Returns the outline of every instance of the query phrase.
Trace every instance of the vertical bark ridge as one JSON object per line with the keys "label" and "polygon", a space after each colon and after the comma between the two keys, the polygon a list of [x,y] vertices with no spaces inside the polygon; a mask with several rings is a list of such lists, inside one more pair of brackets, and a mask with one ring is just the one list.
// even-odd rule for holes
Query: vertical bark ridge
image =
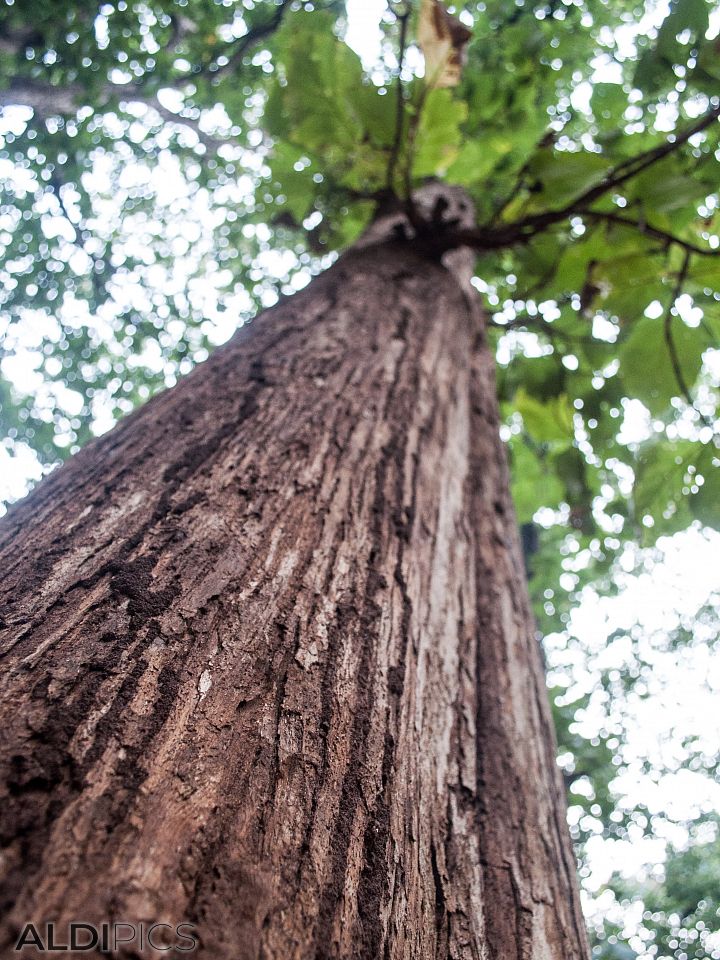
{"label": "vertical bark ridge", "polygon": [[388,244],[351,252],[304,292],[269,311],[172,390],[153,400],[54,474],[0,523],[0,633],[3,794],[1,804],[3,944],[7,950],[27,920],[195,922],[202,955],[215,960],[431,960],[570,960],[586,956],[537,642],[533,632],[499,433],[492,364],[479,311],[446,268],[423,260],[407,246]]}

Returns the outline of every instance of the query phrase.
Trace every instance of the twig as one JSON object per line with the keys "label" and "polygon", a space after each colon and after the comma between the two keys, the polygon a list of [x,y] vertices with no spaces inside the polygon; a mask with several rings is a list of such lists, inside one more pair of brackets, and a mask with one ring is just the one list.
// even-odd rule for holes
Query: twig
{"label": "twig", "polygon": [[[6,89],[0,90],[0,107],[14,105],[28,106],[40,115],[63,115],[74,114],[84,104],[83,97],[86,91],[82,84],[76,83],[61,86],[26,77],[11,77]],[[291,5],[292,0],[282,0],[272,17],[266,22],[252,29],[232,45],[232,51],[225,64],[218,66],[216,61],[192,75],[170,78],[161,85],[166,88],[182,89],[187,85],[196,81],[199,76],[209,73],[214,77],[222,76],[238,64],[249,48],[274,32],[280,25],[285,14]],[[126,84],[106,83],[99,97],[100,110],[115,99],[148,103],[165,119],[191,126],[198,132],[196,124],[192,119],[175,115],[161,106],[157,99],[157,90],[149,89],[145,83],[139,81]]]}
{"label": "twig", "polygon": [[[73,231],[74,238],[71,242],[77,249],[88,257],[91,263],[90,278],[93,292],[98,306],[103,302],[105,291],[105,286],[99,275],[104,272],[105,261],[88,252],[83,241],[87,239],[89,234],[81,218],[77,224],[73,221],[62,193],[62,188],[66,184],[59,178],[57,168],[50,177],[49,185],[65,219]],[[82,190],[81,182],[73,185],[76,190]],[[97,268],[102,264],[102,269]]]}
{"label": "twig", "polygon": [[[7,105],[21,105],[30,107],[40,117],[75,114],[82,104],[81,96],[84,90],[78,85],[71,85],[61,88],[48,84],[40,84],[35,81],[12,82],[8,90],[0,92],[0,107]],[[136,102],[145,104],[156,112],[164,121],[187,126],[193,129],[199,140],[209,150],[215,152],[221,146],[232,141],[228,139],[215,137],[204,132],[199,125],[199,119],[187,117],[176,113],[163,106],[158,99],[157,94],[151,94],[143,90],[139,84],[108,84],[104,89],[100,109],[104,110],[114,101]]]}
{"label": "twig", "polygon": [[27,106],[42,115],[53,114],[74,114],[80,106],[77,99],[82,92],[81,86],[77,84],[69,84],[62,87],[29,78],[13,77],[5,88],[0,90],[0,108],[6,106]]}
{"label": "twig", "polygon": [[415,156],[416,139],[426,99],[430,89],[427,84],[423,84],[415,111],[410,121],[407,138],[407,154],[404,175],[404,201],[407,216],[417,235],[426,233],[429,226],[419,212],[413,198],[412,179],[412,173]]}
{"label": "twig", "polygon": [[679,389],[688,405],[698,416],[704,425],[711,429],[715,435],[714,423],[697,408],[682,370],[672,328],[673,312],[675,305],[681,294],[689,272],[690,263],[692,252],[686,250],[669,305],[664,318],[664,335],[668,350],[674,375]]}
{"label": "twig", "polygon": [[688,275],[691,256],[691,251],[686,251],[683,260],[664,320],[664,335],[670,357],[673,370],[678,386],[688,404],[695,409],[693,400],[682,370],[672,330],[673,311],[676,303],[681,294]]}
{"label": "twig", "polygon": [[671,154],[695,135],[711,126],[720,116],[720,104],[707,113],[694,124],[674,138],[617,166],[598,183],[561,208],[548,211],[497,227],[486,226],[473,230],[464,230],[453,233],[449,232],[439,241],[438,252],[465,245],[480,250],[498,249],[526,242],[549,227],[583,211],[591,204],[630,179]]}
{"label": "twig", "polygon": [[[526,160],[522,166],[518,171],[515,183],[510,192],[493,212],[488,223],[492,224],[496,223],[501,216],[520,193],[526,184],[526,178],[534,157],[534,152]],[[550,131],[543,134],[543,136],[537,144],[535,149],[541,149],[548,146],[554,142],[556,135],[554,131]]]}
{"label": "twig", "polygon": [[597,338],[591,336],[579,334],[571,334],[543,320],[525,315],[514,318],[506,323],[500,323],[493,319],[488,320],[488,325],[502,332],[514,331],[518,330],[522,332],[528,330],[539,335],[545,335],[550,341],[558,337],[567,343],[587,344],[596,346],[599,342]]}
{"label": "twig", "polygon": [[387,187],[390,191],[394,191],[395,174],[402,144],[405,114],[405,97],[402,76],[407,46],[407,37],[409,21],[411,10],[410,4],[406,3],[402,14],[399,14],[400,30],[397,84],[397,104],[395,137],[388,163],[387,178]]}
{"label": "twig", "polygon": [[282,0],[273,16],[265,23],[250,30],[234,44],[231,56],[227,58],[227,63],[220,66],[214,63],[215,69],[209,66],[205,72],[210,72],[213,78],[217,78],[232,70],[242,59],[249,48],[261,40],[275,32],[280,26],[286,13],[291,6],[292,0]]}
{"label": "twig", "polygon": [[[212,153],[216,152],[222,146],[232,143],[232,139],[212,136],[203,131],[200,125],[199,118],[190,118],[174,112],[161,104],[156,96],[150,99],[141,99],[137,102],[146,103],[163,121],[186,126],[192,129],[205,148]],[[136,98],[131,96],[127,99],[131,101]]]}
{"label": "twig", "polygon": [[646,235],[661,240],[667,244],[679,246],[687,252],[703,256],[715,257],[720,256],[720,248],[701,247],[663,230],[641,221],[637,221],[609,212],[586,210],[579,210],[577,215],[633,228]]}
{"label": "twig", "polygon": [[[720,104],[700,118],[697,122],[670,140],[654,148],[624,162],[617,166],[596,185],[555,213],[568,215],[575,212],[577,208],[593,202],[674,152],[695,135],[705,130],[720,117]],[[530,221],[538,218],[529,218]]]}

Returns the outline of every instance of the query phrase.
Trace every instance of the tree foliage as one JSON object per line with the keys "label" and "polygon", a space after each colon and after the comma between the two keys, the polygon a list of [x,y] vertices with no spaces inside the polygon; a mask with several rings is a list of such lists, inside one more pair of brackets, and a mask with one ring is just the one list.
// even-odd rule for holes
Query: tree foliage
{"label": "tree foliage", "polygon": [[[635,544],[651,548],[659,538],[697,524],[720,529],[720,465],[717,436],[720,247],[718,200],[720,44],[716,6],[709,0],[672,0],[666,5],[634,0],[496,0],[449,5],[472,32],[460,84],[452,88],[427,82],[417,44],[418,3],[390,2],[384,15],[382,48],[375,63],[364,63],[346,41],[346,6],[335,0],[113,0],[98,4],[4,0],[0,9],[0,241],[1,433],[9,457],[30,449],[49,466],[196,363],[260,308],[297,289],[356,238],[378,210],[403,207],[430,256],[467,244],[477,251],[476,283],[489,304],[517,510],[526,535],[536,607],[543,632],[564,630],[580,592],[591,583],[613,590],[612,566]],[[592,771],[593,799],[605,823],[627,830],[626,820],[613,821],[611,735],[592,743],[571,732],[582,702],[557,706],[562,745]],[[477,207],[477,230],[461,231],[437,210],[432,223],[413,206],[412,191],[430,177],[464,186]],[[658,890],[651,908],[668,930],[660,956],[693,956]]]}
{"label": "tree foliage", "polygon": [[640,883],[629,883],[616,876],[610,886],[615,901],[624,903],[626,911],[632,910],[638,918],[631,933],[623,919],[607,920],[596,928],[594,956],[602,960],[635,960],[639,956],[654,956],[663,958],[684,957],[690,960],[705,960],[719,956],[717,934],[720,917],[720,842],[717,836],[717,822],[713,821],[714,839],[695,840],[695,844],[683,850],[670,849],[662,879],[649,879]]}

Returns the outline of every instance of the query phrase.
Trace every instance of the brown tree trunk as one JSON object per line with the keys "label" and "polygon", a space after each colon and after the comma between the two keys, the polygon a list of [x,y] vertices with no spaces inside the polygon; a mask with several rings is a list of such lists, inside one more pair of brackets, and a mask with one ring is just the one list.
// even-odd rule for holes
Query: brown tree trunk
{"label": "brown tree trunk", "polygon": [[3,796],[0,801],[5,955],[26,922],[188,922],[197,925],[200,955],[214,960],[427,959],[579,960],[587,955],[539,649],[530,613],[498,419],[492,364],[479,309],[451,272],[398,242],[354,250],[303,292],[269,311],[172,390],[153,400],[42,483],[0,526]]}

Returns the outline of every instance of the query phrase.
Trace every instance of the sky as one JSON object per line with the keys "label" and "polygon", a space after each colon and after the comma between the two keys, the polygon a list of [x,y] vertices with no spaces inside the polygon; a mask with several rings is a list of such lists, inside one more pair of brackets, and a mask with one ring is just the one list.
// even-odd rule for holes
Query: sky
{"label": "sky", "polygon": [[[720,590],[720,536],[695,529],[660,542],[660,554],[648,560],[646,572],[638,576],[619,573],[625,585],[619,597],[607,599],[589,590],[571,618],[567,634],[580,638],[588,663],[577,663],[580,653],[561,634],[546,638],[551,682],[572,671],[577,686],[591,690],[601,667],[623,666],[629,633],[637,622],[648,639],[672,627],[676,622],[691,618],[712,592]],[[673,654],[655,656],[651,695],[628,704],[631,733],[625,748],[632,761],[618,788],[629,804],[640,798],[659,811],[669,811],[679,819],[720,808],[720,785],[703,775],[682,771],[651,781],[640,770],[643,757],[664,764],[677,753],[681,737],[705,737],[713,750],[720,739],[720,711],[716,708],[720,691],[720,665],[700,649],[677,662]],[[687,837],[668,827],[665,835],[649,839],[591,843],[591,874],[584,884],[589,895],[597,891],[619,865],[629,876],[650,873],[661,863],[666,839],[682,844]],[[382,36],[379,22],[387,0],[348,0],[348,42],[361,56],[368,70],[379,59]],[[3,503],[21,497],[42,474],[36,458],[27,447],[17,446],[12,458],[0,443],[0,514],[4,512]],[[30,358],[46,333],[41,318],[30,316],[14,361],[4,363],[3,373],[21,385],[36,375]],[[217,320],[213,341],[220,344],[230,336],[235,326],[227,318],[242,312],[240,302],[234,315],[232,309]],[[647,428],[643,411],[631,407],[623,429],[640,437]],[[586,894],[587,914],[605,911],[609,904],[601,899],[592,903]],[[170,194],[179,189],[168,169],[158,173]],[[600,721],[590,708],[583,719],[586,734]],[[647,29],[648,23],[625,26],[627,44],[633,44],[633,30]],[[11,110],[0,121],[0,131],[18,120]],[[99,433],[113,425],[98,412]],[[588,90],[575,91],[579,105],[588,97]],[[194,210],[188,217],[202,223],[202,211]],[[657,4],[653,20],[664,13],[666,4]],[[608,646],[607,637],[616,630],[620,637]],[[278,273],[286,273],[286,265],[276,263]],[[208,310],[212,312],[212,296],[208,296]],[[720,7],[715,21],[720,26]],[[571,805],[570,819],[576,816]],[[102,180],[102,169],[95,175]]]}

